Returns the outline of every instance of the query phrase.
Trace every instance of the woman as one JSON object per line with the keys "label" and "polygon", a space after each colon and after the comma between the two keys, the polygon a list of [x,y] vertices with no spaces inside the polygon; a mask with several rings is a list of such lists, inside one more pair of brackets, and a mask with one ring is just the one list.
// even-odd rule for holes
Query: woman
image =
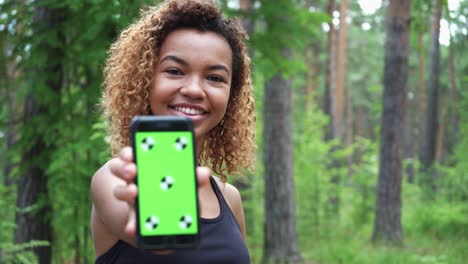
{"label": "woman", "polygon": [[[111,46],[108,59],[106,63],[102,105],[104,114],[110,125],[109,133],[112,152],[115,157],[102,166],[93,177],[91,185],[93,204],[91,219],[95,252],[97,257],[96,263],[249,263],[249,256],[245,241],[245,224],[241,198],[238,190],[226,182],[227,174],[238,174],[242,169],[251,168],[254,158],[254,132],[255,128],[254,105],[250,75],[250,62],[244,42],[246,35],[236,21],[225,19],[216,5],[212,2],[193,0],[171,0],[143,12],[141,18],[123,31],[117,41]],[[129,142],[129,123],[134,115],[176,115],[191,118],[194,124],[198,162],[205,167],[197,167],[201,224],[201,241],[199,248],[170,251],[147,252],[136,248],[134,203],[138,191],[134,182],[136,170]],[[211,176],[211,171],[218,174],[220,178]]]}

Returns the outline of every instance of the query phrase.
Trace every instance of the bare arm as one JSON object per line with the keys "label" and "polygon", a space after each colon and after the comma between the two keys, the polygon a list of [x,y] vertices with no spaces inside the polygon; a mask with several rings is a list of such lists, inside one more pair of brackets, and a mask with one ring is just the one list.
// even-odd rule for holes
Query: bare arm
{"label": "bare arm", "polygon": [[95,219],[93,221],[99,220],[110,233],[118,239],[123,240],[135,246],[135,237],[125,231],[128,223],[131,209],[131,205],[124,200],[119,200],[114,193],[118,190],[126,187],[130,190],[133,190],[136,197],[136,188],[132,183],[132,187],[123,180],[112,173],[110,166],[119,166],[119,162],[118,158],[114,158],[101,167],[95,174],[92,179],[91,188],[93,199],[94,215]]}
{"label": "bare arm", "polygon": [[133,181],[136,175],[136,167],[133,161],[132,152],[130,148],[124,148],[121,152],[118,157],[112,159],[102,166],[94,175],[91,184],[91,189],[93,200],[92,222],[93,236],[96,254],[99,255],[106,251],[118,240],[123,240],[128,243],[134,245],[136,244],[135,233],[134,213],[133,206],[137,193],[137,189]]}

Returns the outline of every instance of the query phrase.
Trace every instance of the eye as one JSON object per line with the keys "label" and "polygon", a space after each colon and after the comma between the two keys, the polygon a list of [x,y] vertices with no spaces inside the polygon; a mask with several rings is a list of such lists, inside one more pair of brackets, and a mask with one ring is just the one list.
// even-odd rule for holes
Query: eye
{"label": "eye", "polygon": [[218,75],[211,75],[207,77],[208,80],[216,82],[226,83],[225,78],[222,77]]}
{"label": "eye", "polygon": [[183,75],[182,71],[178,70],[180,69],[171,68],[166,70],[165,71],[165,72],[171,75]]}

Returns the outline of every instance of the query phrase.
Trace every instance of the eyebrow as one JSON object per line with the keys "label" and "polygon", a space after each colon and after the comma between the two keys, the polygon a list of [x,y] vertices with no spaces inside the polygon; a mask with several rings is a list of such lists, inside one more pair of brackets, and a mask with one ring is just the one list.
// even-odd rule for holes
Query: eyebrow
{"label": "eyebrow", "polygon": [[[165,61],[173,61],[184,66],[188,66],[188,64],[186,61],[179,57],[173,55],[169,55],[160,60],[159,64],[161,64]],[[231,74],[230,73],[229,69],[225,66],[220,64],[216,64],[214,65],[210,65],[208,68],[208,70],[222,70],[229,74]]]}
{"label": "eyebrow", "polygon": [[186,66],[188,65],[188,63],[182,59],[176,56],[170,55],[167,56],[160,60],[159,64],[161,64],[165,61],[167,60],[176,62],[176,63]]}

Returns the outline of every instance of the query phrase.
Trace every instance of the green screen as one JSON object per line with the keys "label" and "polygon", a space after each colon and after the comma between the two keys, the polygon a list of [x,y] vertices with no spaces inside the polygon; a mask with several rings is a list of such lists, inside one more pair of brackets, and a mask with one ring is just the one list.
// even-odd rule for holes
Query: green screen
{"label": "green screen", "polygon": [[138,166],[138,174],[137,178],[139,191],[138,203],[140,232],[142,236],[176,235],[198,234],[198,224],[196,190],[196,179],[194,173],[194,152],[191,132],[183,131],[163,132],[136,132],[135,137],[136,159]]}

